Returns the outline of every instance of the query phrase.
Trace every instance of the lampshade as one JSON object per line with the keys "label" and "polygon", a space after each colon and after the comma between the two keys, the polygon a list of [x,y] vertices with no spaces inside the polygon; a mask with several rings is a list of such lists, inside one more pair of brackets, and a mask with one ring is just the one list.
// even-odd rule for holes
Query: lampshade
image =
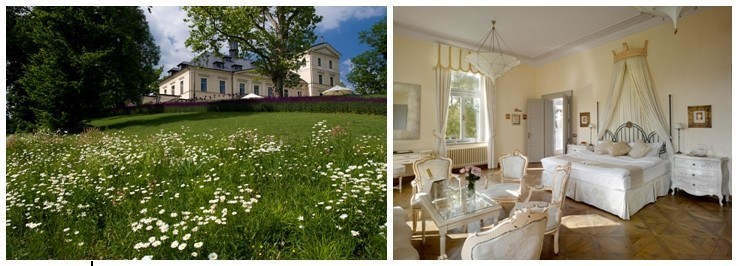
{"label": "lampshade", "polygon": [[638,10],[656,16],[667,17],[671,19],[673,23],[674,27],[674,33],[677,34],[677,21],[682,11],[683,7],[673,6],[654,6],[650,7],[633,7]]}
{"label": "lampshade", "polygon": [[673,127],[676,129],[684,129],[685,127],[686,126],[682,123],[675,123]]}
{"label": "lampshade", "polygon": [[591,122],[588,126],[590,129],[591,127],[591,129],[596,127],[596,125],[592,123]]}
{"label": "lampshade", "polygon": [[[480,72],[494,80],[520,64],[520,61],[515,56],[504,54],[503,53],[499,43],[501,38],[495,28],[496,21],[492,20],[493,25],[491,31],[482,39],[477,48],[477,52],[471,53],[465,57],[468,62],[477,68]],[[485,45],[489,41],[489,50],[485,50]]]}

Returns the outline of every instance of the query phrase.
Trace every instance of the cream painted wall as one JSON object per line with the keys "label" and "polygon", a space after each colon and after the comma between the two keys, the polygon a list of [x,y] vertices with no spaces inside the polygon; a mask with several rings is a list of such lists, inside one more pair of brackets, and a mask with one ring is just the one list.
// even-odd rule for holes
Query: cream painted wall
{"label": "cream painted wall", "polygon": [[[433,67],[436,63],[436,51],[432,42],[412,38],[396,34],[393,41],[394,49],[394,82],[401,82],[421,85],[421,136],[419,140],[394,140],[393,145],[393,150],[435,150],[435,140],[432,133],[435,128],[436,118],[435,73]],[[515,108],[526,111],[526,99],[537,97],[534,82],[535,72],[533,68],[529,66],[521,65],[497,80],[496,114],[500,122],[495,126],[496,142],[496,153],[498,157],[516,150],[526,151],[526,120],[522,120],[522,124],[518,126],[513,126],[510,119],[505,120],[505,113],[512,114]]]}
{"label": "cream painted wall", "polygon": [[394,82],[399,82],[417,84],[421,86],[421,104],[420,139],[416,140],[393,140],[393,150],[432,150],[435,146],[435,142],[433,134],[435,127],[435,119],[437,110],[436,106],[435,85],[435,75],[432,67],[436,64],[436,52],[433,48],[433,43],[406,37],[401,35],[395,34],[393,40],[394,63],[393,68]]}
{"label": "cream painted wall", "polygon": [[[645,40],[649,41],[647,61],[666,117],[668,113],[668,95],[673,94],[673,121],[687,123],[687,106],[700,105],[712,105],[713,128],[707,129],[692,128],[681,131],[682,151],[686,152],[700,144],[707,144],[712,154],[731,157],[731,8],[720,7],[707,10],[679,19],[679,33],[674,36],[672,25],[666,22],[659,26],[538,67],[522,65],[498,79],[496,110],[498,121],[495,128],[497,157],[515,150],[527,151],[525,119],[520,127],[511,125],[511,120],[505,120],[505,114],[519,108],[526,112],[526,100],[530,98],[541,98],[542,95],[569,90],[573,90],[572,113],[572,132],[578,135],[577,142],[590,140],[590,129],[578,127],[577,122],[579,112],[591,112],[591,121],[596,122],[596,101],[600,101],[602,113],[610,88],[613,60],[612,50],[621,51],[623,42],[627,42],[632,47],[642,47]],[[432,42],[396,34],[393,41],[394,49],[394,81],[421,85],[421,138],[417,140],[397,140],[393,142],[393,150],[429,150],[434,148],[434,136],[436,107],[434,66],[436,53]]]}
{"label": "cream painted wall", "polygon": [[[673,123],[680,122],[687,124],[687,106],[704,105],[712,105],[713,128],[689,128],[681,132],[682,145],[681,150],[686,153],[700,144],[706,144],[712,154],[731,157],[731,7],[717,7],[681,18],[678,23],[679,30],[677,34],[673,34],[672,24],[669,23],[607,43],[584,52],[573,55],[535,69],[537,94],[541,95],[564,90],[573,90],[573,121],[577,121],[579,112],[590,112],[592,121],[596,122],[596,101],[600,102],[601,116],[609,93],[613,66],[613,56],[611,51],[622,52],[622,43],[627,42],[630,47],[638,48],[643,47],[645,39],[649,41],[647,59],[660,102],[666,117],[668,116],[668,95],[673,94]],[[589,141],[590,130],[574,124],[573,129],[578,135],[578,141]],[[673,135],[676,141],[677,132],[673,129]]]}

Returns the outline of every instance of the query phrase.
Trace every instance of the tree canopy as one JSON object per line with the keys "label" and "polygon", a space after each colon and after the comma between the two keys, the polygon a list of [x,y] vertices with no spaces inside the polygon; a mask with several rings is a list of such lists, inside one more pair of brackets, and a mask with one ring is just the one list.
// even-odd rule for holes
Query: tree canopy
{"label": "tree canopy", "polygon": [[355,87],[356,91],[363,94],[386,94],[387,62],[387,53],[386,44],[387,40],[386,19],[383,19],[372,26],[371,30],[360,32],[359,37],[361,42],[370,46],[371,49],[362,53],[351,59],[353,67],[350,73],[348,73],[347,78]]}
{"label": "tree canopy", "polygon": [[260,7],[244,6],[230,7],[220,6],[218,7],[185,7],[191,32],[186,44],[196,52],[210,51],[218,54],[224,44],[234,42],[244,49],[239,49],[239,57],[253,59],[257,73],[270,77],[276,88],[276,95],[282,96],[284,87],[293,87],[298,85],[299,77],[295,72],[306,63],[304,57],[316,39],[314,32],[317,23],[321,21],[322,17],[315,14],[315,7],[296,7],[283,6],[277,7]]}
{"label": "tree canopy", "polygon": [[[155,45],[143,12],[137,7],[37,7],[29,8],[7,7],[8,20],[8,39],[23,40],[16,44],[20,52],[8,63],[8,71],[14,73],[16,79],[7,83],[8,94],[14,96],[8,98],[8,121],[16,124],[8,125],[8,132],[25,131],[35,128],[44,128],[55,131],[80,132],[86,127],[85,120],[100,110],[123,105],[127,102],[140,102],[149,85],[158,78],[154,66],[159,62],[159,48]],[[23,127],[23,123],[34,126]]]}

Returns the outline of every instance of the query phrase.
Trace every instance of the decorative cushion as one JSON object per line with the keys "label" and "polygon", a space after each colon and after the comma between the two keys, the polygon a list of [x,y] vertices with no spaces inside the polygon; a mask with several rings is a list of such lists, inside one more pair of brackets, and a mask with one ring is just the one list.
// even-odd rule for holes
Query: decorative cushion
{"label": "decorative cushion", "polygon": [[649,146],[650,144],[651,150],[644,156],[647,157],[659,157],[659,153],[662,148],[663,144],[663,142],[660,142],[656,143],[648,143]]}
{"label": "decorative cushion", "polygon": [[645,156],[652,148],[650,145],[646,144],[643,140],[639,139],[631,145],[631,149],[628,154],[630,157],[635,158],[641,158]]}
{"label": "decorative cushion", "polygon": [[608,149],[608,154],[615,157],[616,156],[622,156],[628,154],[631,149],[631,148],[627,143],[623,142],[619,142],[612,144]]}
{"label": "decorative cushion", "polygon": [[601,142],[596,146],[594,148],[594,152],[596,152],[598,154],[608,154],[609,147],[612,145],[612,141],[610,140],[606,140]]}

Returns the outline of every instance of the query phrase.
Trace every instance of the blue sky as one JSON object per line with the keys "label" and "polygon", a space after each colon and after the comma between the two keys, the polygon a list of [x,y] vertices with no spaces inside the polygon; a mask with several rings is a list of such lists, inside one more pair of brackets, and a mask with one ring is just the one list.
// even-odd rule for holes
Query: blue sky
{"label": "blue sky", "polygon": [[[323,21],[317,25],[315,34],[319,37],[316,42],[320,42],[321,36],[342,54],[340,70],[341,74],[341,80],[349,87],[354,88],[346,79],[346,75],[351,69],[350,59],[370,48],[366,45],[361,44],[358,38],[360,31],[369,30],[372,25],[386,17],[386,6],[372,7],[362,7],[352,6],[350,7],[316,7],[316,14],[323,16]],[[164,66],[165,72],[181,62],[190,60],[195,54],[184,43],[189,35],[187,24],[183,20],[187,14],[179,7],[170,7],[154,6],[150,13],[144,9],[151,32],[161,52],[160,65]]]}

